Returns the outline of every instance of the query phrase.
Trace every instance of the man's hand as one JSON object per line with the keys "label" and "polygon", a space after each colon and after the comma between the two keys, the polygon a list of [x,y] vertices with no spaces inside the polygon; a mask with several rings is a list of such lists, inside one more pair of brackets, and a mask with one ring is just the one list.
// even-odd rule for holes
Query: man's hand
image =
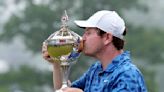
{"label": "man's hand", "polygon": [[55,61],[52,59],[48,53],[47,49],[47,45],[44,41],[43,43],[42,48],[42,54],[43,58],[51,63]]}
{"label": "man's hand", "polygon": [[84,91],[78,88],[74,88],[66,87],[67,88],[63,88],[62,91],[65,92],[82,92]]}

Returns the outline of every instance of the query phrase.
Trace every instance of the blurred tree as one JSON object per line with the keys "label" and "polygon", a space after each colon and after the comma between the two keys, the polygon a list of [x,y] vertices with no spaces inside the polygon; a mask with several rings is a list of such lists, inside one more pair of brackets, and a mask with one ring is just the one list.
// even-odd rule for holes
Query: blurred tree
{"label": "blurred tree", "polygon": [[[23,39],[28,49],[34,52],[42,51],[41,50],[42,42],[54,31],[59,29],[60,21],[61,16],[64,10],[65,9],[69,10],[73,7],[72,6],[70,3],[69,5],[64,3],[64,1],[58,0],[51,0],[49,3],[51,4],[36,4],[35,5],[34,0],[20,0],[20,4],[22,1],[26,2],[26,6],[23,12],[20,13],[22,14],[14,14],[10,17],[9,21],[5,24],[3,33],[0,35],[1,41],[8,42],[12,41],[12,38],[18,35],[20,35],[25,39]],[[19,0],[14,4],[18,4]],[[73,2],[75,0],[73,0],[69,2]],[[69,7],[67,8],[64,7]],[[61,7],[62,5],[62,9]]]}
{"label": "blurred tree", "polygon": [[[87,18],[97,11],[100,10],[105,9],[110,10],[114,10],[120,13],[121,15],[122,11],[122,10],[132,8],[136,8],[142,10],[140,11],[147,10],[148,10],[147,7],[144,6],[138,3],[138,0],[123,0],[125,1],[119,0],[100,0],[102,1],[98,0],[93,0],[87,1],[89,0],[85,0],[81,1],[82,3],[81,10],[79,11],[82,11],[82,16],[83,20],[85,18]],[[91,2],[93,3],[90,3]]]}
{"label": "blurred tree", "polygon": [[[9,72],[5,74],[1,75],[0,76],[0,92],[16,92],[13,90],[22,90],[24,92],[44,92],[42,88],[44,85],[48,85],[51,89],[53,89],[52,74],[50,72],[44,71],[46,72],[40,71],[35,70],[37,69],[31,68],[28,66],[22,65],[24,66],[21,66],[19,70],[12,70]],[[40,89],[36,90],[37,87],[40,87]]]}
{"label": "blurred tree", "polygon": [[0,2],[0,7],[3,7],[4,6],[4,2],[6,1],[2,0]]}
{"label": "blurred tree", "polygon": [[148,75],[150,76],[144,76],[145,80],[145,81],[147,84],[147,86],[148,92],[158,92],[158,85],[156,85],[155,78],[156,74],[155,71],[151,71],[147,69],[140,67],[140,68],[143,73],[143,74]]}
{"label": "blurred tree", "polygon": [[132,28],[128,27],[130,28],[128,32],[127,45],[126,49],[127,48],[131,50],[129,51],[132,51],[133,57],[136,58],[142,59],[144,61],[148,63],[156,64],[159,63],[163,63],[164,59],[163,52],[162,52],[164,49],[163,38],[164,40],[164,30],[156,29],[146,29],[142,27],[140,28]]}

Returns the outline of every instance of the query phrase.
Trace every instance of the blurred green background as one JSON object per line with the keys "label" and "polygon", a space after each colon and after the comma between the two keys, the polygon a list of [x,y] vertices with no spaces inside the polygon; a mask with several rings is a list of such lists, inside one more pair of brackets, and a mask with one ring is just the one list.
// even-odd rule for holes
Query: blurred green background
{"label": "blurred green background", "polygon": [[[163,19],[164,11],[164,0],[0,0],[0,92],[53,92],[52,75],[52,66],[42,58],[41,54],[41,50],[42,42],[52,33],[60,29],[60,19],[63,14],[64,10],[68,10],[67,11],[69,18],[68,24],[71,30],[76,32],[81,35],[83,34],[83,30],[79,28],[72,23],[76,19],[86,19],[94,13],[99,10],[114,10],[118,12],[124,19],[126,23],[128,30],[126,38],[126,43],[125,50],[131,51],[132,60],[141,70],[144,76],[149,92],[163,92],[164,78],[164,42],[162,41],[164,38],[164,23]],[[88,67],[93,63],[94,63],[94,59],[81,55],[78,62],[72,67],[70,77],[71,81],[75,80],[85,72]]]}

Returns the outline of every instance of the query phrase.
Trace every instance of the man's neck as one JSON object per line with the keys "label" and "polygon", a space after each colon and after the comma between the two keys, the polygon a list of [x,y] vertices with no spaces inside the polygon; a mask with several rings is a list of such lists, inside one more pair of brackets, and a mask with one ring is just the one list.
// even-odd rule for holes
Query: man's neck
{"label": "man's neck", "polygon": [[104,71],[107,67],[109,63],[110,64],[114,58],[123,52],[123,50],[120,50],[108,48],[106,49],[101,53],[98,55],[97,54],[97,59],[99,59],[102,65]]}

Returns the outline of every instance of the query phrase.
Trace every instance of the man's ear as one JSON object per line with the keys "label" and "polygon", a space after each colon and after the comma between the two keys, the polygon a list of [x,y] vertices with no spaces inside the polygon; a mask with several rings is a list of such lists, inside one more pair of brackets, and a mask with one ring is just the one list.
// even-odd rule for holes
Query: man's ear
{"label": "man's ear", "polygon": [[112,42],[113,38],[113,37],[111,33],[108,33],[104,34],[104,44],[106,45]]}

